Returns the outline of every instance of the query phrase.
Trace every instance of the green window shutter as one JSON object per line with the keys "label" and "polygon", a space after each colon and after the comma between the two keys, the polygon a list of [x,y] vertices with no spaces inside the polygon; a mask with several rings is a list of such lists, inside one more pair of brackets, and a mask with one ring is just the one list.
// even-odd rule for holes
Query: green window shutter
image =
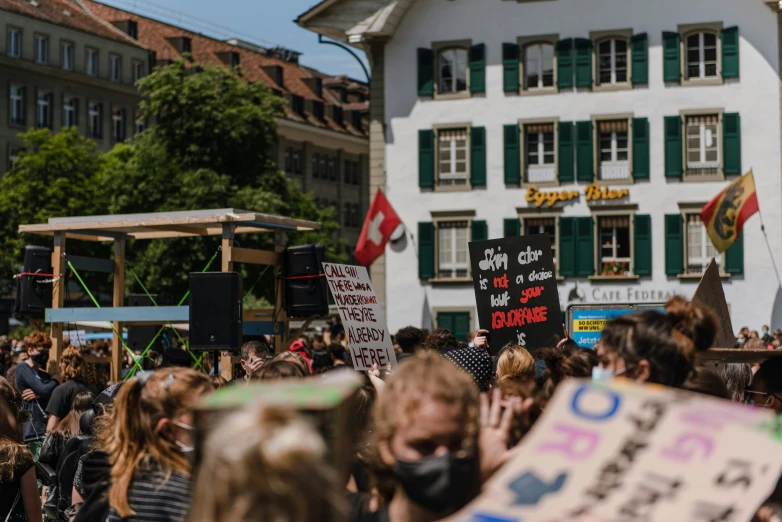
{"label": "green window shutter", "polygon": [[574,147],[575,149],[574,130],[574,126],[572,122],[558,122],[558,179],[560,183],[573,182],[575,178]]}
{"label": "green window shutter", "polygon": [[469,50],[470,91],[472,93],[484,93],[486,90],[486,81],[485,77],[486,73],[485,44],[475,44]]}
{"label": "green window shutter", "polygon": [[680,214],[665,215],[665,269],[666,275],[678,275],[684,273],[684,252],[683,219]]}
{"label": "green window shutter", "polygon": [[648,84],[648,39],[646,33],[632,35],[631,42],[631,79],[633,85],[641,85]]}
{"label": "green window shutter", "polygon": [[505,218],[504,221],[504,237],[516,237],[521,235],[521,226],[520,219],[516,218]]}
{"label": "green window shutter", "polygon": [[565,39],[557,42],[556,48],[557,64],[557,84],[559,89],[569,89],[573,87],[573,39]]}
{"label": "green window shutter", "polygon": [[743,232],[741,232],[735,241],[725,252],[725,273],[737,275],[743,274],[744,270]]}
{"label": "green window shutter", "polygon": [[506,184],[515,185],[520,185],[520,130],[518,124],[504,125],[504,180]]}
{"label": "green window shutter", "polygon": [[471,242],[480,241],[484,241],[488,239],[488,229],[487,222],[483,220],[473,220],[471,223]]}
{"label": "green window shutter", "polygon": [[435,277],[435,228],[433,222],[418,222],[418,229],[419,279],[430,279]]}
{"label": "green window shutter", "polygon": [[431,49],[423,48],[419,48],[417,51],[418,69],[418,96],[433,96],[434,92],[434,57]]}
{"label": "green window shutter", "polygon": [[424,188],[434,188],[434,131],[430,130],[419,130],[419,187]]}
{"label": "green window shutter", "polygon": [[471,145],[470,169],[470,181],[472,186],[486,186],[486,150],[485,127],[472,127],[470,134]]}
{"label": "green window shutter", "polygon": [[576,276],[576,225],[575,218],[571,217],[559,217],[559,276]]}
{"label": "green window shutter", "polygon": [[681,178],[683,173],[682,142],[682,122],[680,116],[669,116],[664,118],[665,144],[664,142],[665,155],[665,177],[670,178]]}
{"label": "green window shutter", "polygon": [[632,171],[633,179],[637,180],[650,178],[650,154],[649,131],[648,118],[633,118],[632,123],[632,154],[633,160]]}
{"label": "green window shutter", "polygon": [[455,312],[453,315],[453,327],[452,331],[458,341],[467,342],[467,336],[470,331],[470,316],[469,312]]}
{"label": "green window shutter", "polygon": [[722,74],[723,78],[739,78],[739,32],[737,26],[725,28],[721,31],[722,57]]}
{"label": "green window shutter", "polygon": [[437,328],[443,328],[449,330],[453,332],[454,328],[454,314],[450,312],[438,312],[437,317]]}
{"label": "green window shutter", "polygon": [[520,84],[519,70],[520,58],[520,50],[518,44],[504,43],[502,48],[503,72],[503,88],[505,93],[518,93]]}
{"label": "green window shutter", "polygon": [[723,116],[723,135],[724,157],[724,175],[740,175],[742,172],[741,159],[741,136],[740,115],[737,113],[725,113]]}
{"label": "green window shutter", "polygon": [[594,230],[592,217],[580,217],[576,219],[577,236],[576,249],[577,256],[576,259],[576,274],[579,276],[589,276],[594,275],[594,251],[593,236]]}
{"label": "green window shutter", "polygon": [[574,43],[575,53],[575,65],[576,87],[581,88],[592,88],[592,42],[588,39],[577,38]]}
{"label": "green window shutter", "polygon": [[634,215],[634,261],[633,271],[635,275],[644,276],[648,276],[652,275],[652,237],[651,216],[647,215]]}
{"label": "green window shutter", "polygon": [[592,121],[581,121],[576,123],[576,149],[577,179],[580,181],[593,181],[594,177],[593,168],[593,152],[592,125]]}
{"label": "green window shutter", "polygon": [[663,32],[662,41],[663,39],[663,76],[664,82],[680,82],[681,78],[681,70],[680,45],[681,37],[679,33],[673,32]]}

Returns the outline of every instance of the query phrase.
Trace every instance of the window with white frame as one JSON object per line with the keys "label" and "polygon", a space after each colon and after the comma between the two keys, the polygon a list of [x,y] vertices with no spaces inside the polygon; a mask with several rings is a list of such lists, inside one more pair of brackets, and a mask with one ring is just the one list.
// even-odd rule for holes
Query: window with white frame
{"label": "window with white frame", "polygon": [[686,139],[687,175],[713,175],[719,173],[720,160],[719,115],[696,115],[686,117]]}
{"label": "window with white frame", "polygon": [[599,42],[597,46],[598,84],[622,84],[628,82],[627,51],[628,49],[627,40],[620,38],[613,38]]}
{"label": "window with white frame", "polygon": [[699,214],[695,213],[685,215],[687,224],[686,239],[687,248],[686,274],[701,275],[713,257],[720,266],[722,263],[722,257],[717,251],[708,235],[705,227]]}
{"label": "window with white frame", "polygon": [[109,57],[110,75],[110,80],[114,82],[121,82],[122,78],[122,64],[120,56],[111,54]]}
{"label": "window with white frame", "polygon": [[100,139],[102,136],[102,126],[101,122],[102,112],[102,105],[95,102],[88,102],[88,137],[94,139]]}
{"label": "window with white frame", "polygon": [[66,95],[63,98],[63,127],[73,127],[78,125],[77,116],[78,112],[77,107],[77,100],[74,96]]}
{"label": "window with white frame", "polygon": [[610,120],[597,122],[599,155],[599,178],[603,180],[630,179],[628,130],[629,126],[628,120],[622,120]]}
{"label": "window with white frame", "polygon": [[526,46],[524,52],[524,74],[525,72],[524,84],[526,89],[530,90],[546,88],[550,88],[554,86],[554,46],[549,43],[534,43]]}
{"label": "window with white frame", "polygon": [[556,218],[552,217],[540,218],[537,217],[533,218],[525,218],[523,222],[523,229],[524,235],[543,234],[549,234],[551,241],[551,248],[555,266],[556,265],[557,255],[557,235]]}
{"label": "window with white frame", "polygon": [[461,221],[441,221],[437,223],[438,249],[438,264],[437,277],[443,279],[468,277],[469,273],[468,239],[469,225],[467,220]]}
{"label": "window with white frame", "polygon": [[52,109],[51,105],[52,101],[52,94],[47,92],[39,92],[37,99],[36,126],[39,128],[52,128]]}
{"label": "window with white frame", "polygon": [[134,134],[139,134],[145,130],[147,126],[145,119],[141,117],[140,113],[136,112],[136,117],[134,121]]}
{"label": "window with white frame", "polygon": [[24,107],[24,88],[17,85],[10,85],[9,102],[9,119],[11,124],[22,125],[25,123]]}
{"label": "window with white frame", "polygon": [[10,26],[7,30],[7,56],[14,58],[21,58],[21,30]]}
{"label": "window with white frame", "polygon": [[137,60],[133,60],[133,79],[134,83],[138,81],[144,77],[145,73],[144,62]]}
{"label": "window with white frame", "polygon": [[631,274],[631,239],[630,216],[624,215],[622,216],[601,216],[597,219],[599,235],[599,251],[601,275],[606,276],[622,276]]}
{"label": "window with white frame", "polygon": [[12,169],[18,161],[20,153],[24,150],[21,148],[14,148],[9,146],[8,153],[8,170]]}
{"label": "window with white frame", "polygon": [[524,126],[525,148],[526,182],[533,183],[552,182],[556,181],[555,146],[554,123],[544,123],[542,124],[532,124]]}
{"label": "window with white frame", "polygon": [[468,167],[468,130],[465,128],[457,129],[443,129],[438,131],[438,153],[439,157],[438,182],[442,185],[466,185],[469,176]]}
{"label": "window with white frame", "polygon": [[463,48],[449,48],[439,51],[438,56],[438,94],[445,94],[461,92],[467,90],[467,77],[468,51]]}
{"label": "window with white frame", "polygon": [[67,70],[73,70],[74,64],[74,45],[69,42],[60,42],[60,64],[62,69]]}
{"label": "window with white frame", "polygon": [[94,77],[98,76],[99,72],[99,55],[98,50],[88,47],[85,51],[86,74]]}
{"label": "window with white frame", "polygon": [[49,40],[47,36],[41,35],[35,35],[35,61],[40,64],[47,64],[49,60]]}
{"label": "window with white frame", "polygon": [[112,138],[114,142],[122,142],[125,138],[125,110],[117,107],[112,107]]}
{"label": "window with white frame", "polygon": [[686,66],[685,70],[687,79],[694,80],[712,78],[716,78],[718,66],[717,34],[709,32],[699,32],[687,36],[685,40],[686,44]]}

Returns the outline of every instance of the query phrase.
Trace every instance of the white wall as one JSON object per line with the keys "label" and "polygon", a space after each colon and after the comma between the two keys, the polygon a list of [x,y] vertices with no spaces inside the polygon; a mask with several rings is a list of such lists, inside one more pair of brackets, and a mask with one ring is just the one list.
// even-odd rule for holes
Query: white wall
{"label": "white wall", "polygon": [[[629,2],[625,0],[561,0],[529,3],[495,0],[417,0],[386,47],[387,193],[393,206],[414,236],[419,221],[431,221],[432,210],[476,210],[475,218],[488,221],[489,237],[503,237],[503,219],[517,216],[516,207],[526,207],[524,188],[506,188],[503,179],[503,125],[515,123],[520,118],[557,117],[563,121],[588,120],[596,114],[629,113],[650,120],[651,180],[628,186],[629,202],[638,204],[637,214],[652,214],[653,236],[653,277],[634,282],[588,283],[584,277],[577,280],[590,302],[655,301],[661,292],[676,292],[691,297],[698,282],[685,282],[664,275],[664,214],[679,213],[678,202],[706,202],[726,186],[727,182],[689,183],[664,179],[663,119],[686,109],[717,108],[741,114],[743,170],[754,169],[759,201],[774,255],[782,264],[782,177],[780,173],[780,102],[776,15],[759,0],[657,0],[653,2]],[[502,90],[501,50],[503,42],[515,42],[518,36],[558,33],[562,37],[589,37],[589,32],[629,28],[635,33],[649,33],[649,86],[621,92],[566,92],[544,96],[505,95]],[[665,86],[662,79],[662,31],[676,31],[679,24],[704,23],[722,21],[725,27],[738,25],[740,34],[740,80],[718,86]],[[422,192],[418,186],[418,131],[439,124],[462,122],[487,128],[487,187],[465,192]],[[408,237],[405,245],[389,247],[386,268],[388,321],[392,331],[409,324],[429,327],[429,310],[436,307],[475,306],[472,285],[423,285],[418,278],[417,239]],[[487,45],[487,93],[462,100],[436,101],[417,98],[416,48],[431,47],[432,42],[463,39]],[[782,328],[782,293],[778,292],[770,256],[763,240],[757,215],[745,227],[745,273],[723,283],[736,327],[746,324],[757,328],[766,321]],[[562,216],[590,216],[583,195],[576,204],[565,206]],[[563,309],[576,279],[570,278],[560,284],[560,298]],[[586,183],[573,183],[562,187],[582,190]]]}

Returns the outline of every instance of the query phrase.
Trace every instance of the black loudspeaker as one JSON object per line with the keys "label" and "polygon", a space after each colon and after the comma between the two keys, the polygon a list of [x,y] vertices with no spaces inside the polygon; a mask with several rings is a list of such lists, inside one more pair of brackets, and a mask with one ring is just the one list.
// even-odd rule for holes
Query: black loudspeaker
{"label": "black loudspeaker", "polygon": [[[16,299],[14,305],[14,314],[20,317],[31,318],[44,318],[46,308],[51,307],[52,297],[52,278],[51,249],[43,246],[29,246],[25,246],[23,270],[24,275],[18,276],[16,287]],[[33,274],[45,274],[39,276]]]}
{"label": "black loudspeaker", "polygon": [[190,350],[238,350],[242,342],[242,303],[243,295],[241,274],[234,272],[200,272],[190,274],[189,280],[190,298],[189,316],[190,326]]}
{"label": "black loudspeaker", "polygon": [[325,256],[325,247],[321,245],[304,245],[287,248],[285,252],[285,296],[286,312],[289,317],[308,317],[328,315],[327,281],[323,272],[323,264]]}
{"label": "black loudspeaker", "polygon": [[[127,345],[133,351],[144,351],[149,344],[163,325],[129,325],[128,330]],[[132,294],[128,297],[127,306],[131,307],[138,306],[155,306],[150,297],[145,294]],[[149,349],[159,352],[162,346],[162,338],[160,335]],[[158,295],[152,293],[152,297],[161,305]]]}

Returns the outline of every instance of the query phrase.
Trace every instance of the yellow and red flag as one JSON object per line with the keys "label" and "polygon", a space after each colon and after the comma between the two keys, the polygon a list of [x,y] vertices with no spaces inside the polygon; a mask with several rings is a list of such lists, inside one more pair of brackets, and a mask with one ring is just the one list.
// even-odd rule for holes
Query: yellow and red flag
{"label": "yellow and red flag", "polygon": [[749,171],[748,173],[740,177],[733,182],[716,197],[704,206],[700,213],[704,225],[708,234],[719,253],[726,251],[738,237],[746,221],[759,210],[754,181],[753,172]]}

